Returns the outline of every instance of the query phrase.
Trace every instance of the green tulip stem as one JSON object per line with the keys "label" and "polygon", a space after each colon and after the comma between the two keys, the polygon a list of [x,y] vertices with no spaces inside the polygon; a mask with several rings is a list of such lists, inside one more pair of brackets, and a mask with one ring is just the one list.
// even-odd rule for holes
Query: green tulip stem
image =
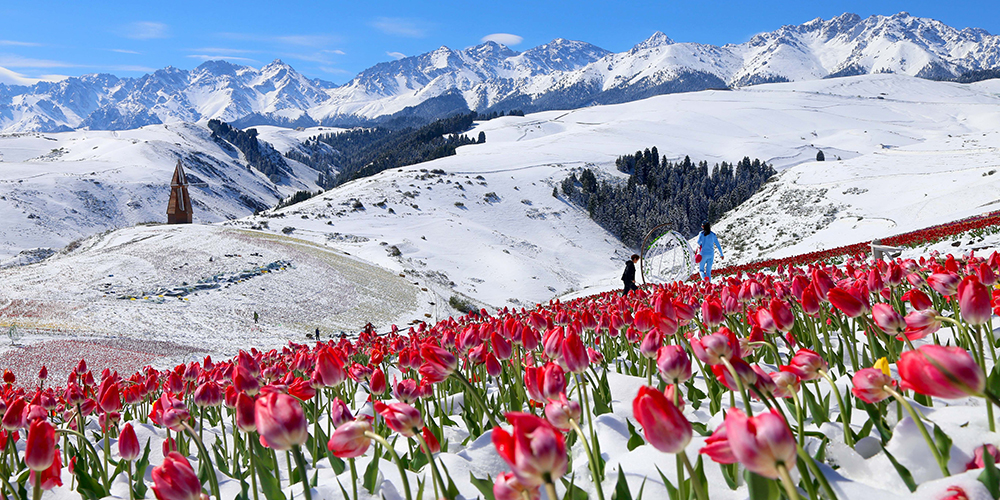
{"label": "green tulip stem", "polygon": [[597,495],[600,500],[605,500],[605,498],[601,482],[601,476],[598,470],[598,465],[596,460],[594,451],[591,447],[584,432],[574,419],[569,419],[569,422],[572,428],[577,434],[579,437],[588,457],[588,462],[591,472],[593,481],[596,489]]}
{"label": "green tulip stem", "polygon": [[[401,477],[406,500],[412,500],[412,496],[406,471],[392,446],[382,436],[370,431],[366,431],[364,435],[367,437],[376,441],[386,448],[393,460],[396,464]],[[373,460],[379,460],[377,453]]]}
{"label": "green tulip stem", "polygon": [[499,423],[495,418],[476,388],[472,385],[466,377],[457,370],[451,374],[455,378],[464,386],[475,401],[483,410],[493,427],[498,427]]}
{"label": "green tulip stem", "polygon": [[[829,383],[837,401],[838,407],[840,411],[840,416],[843,427],[845,438],[845,442],[850,448],[854,448],[854,443],[853,434],[850,428],[848,411],[843,402],[840,392],[832,378],[823,370],[819,370],[818,373]],[[816,397],[819,397],[818,392]]]}
{"label": "green tulip stem", "polygon": [[203,460],[207,466],[210,488],[213,496],[218,500],[222,500],[220,493],[217,475],[209,454],[198,434],[187,424],[183,424],[183,429],[194,441],[199,450],[199,460]]}
{"label": "green tulip stem", "polygon": [[947,465],[937,447],[931,437],[921,417],[908,401],[900,394],[889,386],[883,386],[883,389],[894,397],[903,406],[914,422],[935,458],[944,477],[949,477],[950,475]]}
{"label": "green tulip stem", "polygon": [[703,484],[700,481],[685,452],[682,450],[677,454],[683,462],[685,467],[688,471],[692,484],[694,488],[697,500],[708,500],[709,498]]}
{"label": "green tulip stem", "polygon": [[419,429],[414,428],[414,437],[418,442],[424,451],[427,457],[429,465],[430,465],[433,479],[439,486],[443,495],[447,496],[448,487],[443,483],[443,479],[438,469],[432,452],[426,441],[421,434]]}
{"label": "green tulip stem", "polygon": [[[299,469],[301,474],[300,481],[303,487],[303,491],[305,500],[312,500],[311,491],[311,485],[309,484],[308,475],[306,468],[306,462],[300,445],[293,445],[292,450],[292,455],[294,456],[296,464]],[[290,472],[288,476],[292,476]]]}
{"label": "green tulip stem", "polygon": [[797,488],[792,480],[789,472],[787,468],[783,463],[778,463],[777,468],[781,482],[784,487],[789,500],[798,500],[800,499]]}

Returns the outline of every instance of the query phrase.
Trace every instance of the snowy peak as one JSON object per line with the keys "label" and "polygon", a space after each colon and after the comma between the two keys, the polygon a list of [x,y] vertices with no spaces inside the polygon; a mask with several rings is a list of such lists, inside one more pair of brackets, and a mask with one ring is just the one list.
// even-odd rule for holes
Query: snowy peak
{"label": "snowy peak", "polygon": [[28,86],[0,86],[0,131],[56,131],[83,128],[117,130],[162,123],[206,121],[216,117],[242,127],[265,124],[288,126],[334,125],[401,115],[435,118],[469,110],[490,111],[568,109],[640,99],[660,94],[878,73],[895,73],[943,81],[973,74],[980,79],[1000,72],[1000,37],[977,28],[956,29],[938,21],[902,12],[888,16],[877,15],[866,18],[848,12],[828,20],[819,18],[755,35],[747,43],[718,46],[694,43],[676,43],[659,30],[626,52],[612,53],[588,43],[560,38],[520,53],[493,40],[457,51],[444,46],[430,52],[381,63],[365,70],[341,87],[307,78],[279,59],[259,69],[220,61],[207,61],[191,71],[168,67],[137,78],[119,79],[111,75],[90,75]]}
{"label": "snowy peak", "polygon": [[636,52],[657,47],[674,44],[675,42],[660,31],[655,31],[650,37],[634,46],[630,51],[630,53],[636,53]]}

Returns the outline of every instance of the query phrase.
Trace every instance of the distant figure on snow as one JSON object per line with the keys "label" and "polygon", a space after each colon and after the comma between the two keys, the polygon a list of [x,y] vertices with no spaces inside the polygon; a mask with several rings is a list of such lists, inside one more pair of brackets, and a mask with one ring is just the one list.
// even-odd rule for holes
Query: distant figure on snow
{"label": "distant figure on snow", "polygon": [[702,223],[702,231],[698,237],[699,253],[701,257],[699,265],[699,273],[704,280],[711,281],[711,273],[714,257],[714,251],[717,247],[721,259],[725,259],[717,236],[711,230],[710,224],[707,221]]}
{"label": "distant figure on snow", "polygon": [[637,290],[638,288],[635,283],[635,271],[636,273],[635,265],[638,261],[640,257],[637,254],[633,254],[626,262],[626,266],[621,279],[624,283],[623,296],[625,296],[632,290]]}
{"label": "distant figure on snow", "polygon": [[257,324],[259,320],[259,316],[257,312],[256,311],[253,313],[253,317],[255,324]]}

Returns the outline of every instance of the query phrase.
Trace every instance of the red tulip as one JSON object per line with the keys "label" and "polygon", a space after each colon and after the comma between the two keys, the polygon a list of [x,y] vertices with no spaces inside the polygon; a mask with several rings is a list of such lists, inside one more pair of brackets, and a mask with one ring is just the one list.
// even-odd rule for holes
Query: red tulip
{"label": "red tulip", "polygon": [[454,354],[446,350],[436,346],[427,344],[421,348],[421,355],[423,362],[419,369],[419,373],[427,380],[432,383],[437,383],[446,379],[457,369],[458,363],[457,359]]}
{"label": "red tulip", "polygon": [[26,403],[22,397],[17,397],[7,408],[2,420],[3,429],[10,431],[14,431],[25,427],[24,414]]}
{"label": "red tulip", "polygon": [[196,388],[193,395],[193,400],[194,404],[200,407],[216,407],[222,404],[223,398],[222,388],[214,381],[210,380],[203,383]]}
{"label": "red tulip", "polygon": [[318,375],[318,378],[325,387],[335,387],[340,385],[346,379],[347,375],[343,367],[345,362],[331,349],[322,349],[316,357],[314,374]]}
{"label": "red tulip", "polygon": [[39,484],[41,490],[48,491],[58,486],[62,486],[61,475],[61,471],[62,465],[59,450],[56,448],[51,465],[45,470],[38,472],[31,469],[28,480],[30,485]]}
{"label": "red tulip", "polygon": [[660,375],[663,380],[669,383],[677,383],[684,382],[691,378],[691,363],[684,348],[678,345],[667,345],[659,348],[657,355],[657,367]]}
{"label": "red tulip", "polygon": [[829,369],[826,361],[814,351],[803,348],[798,350],[789,362],[789,365],[780,367],[781,371],[787,371],[796,375],[803,381],[808,381],[816,379],[820,377],[819,370],[825,371]]}
{"label": "red tulip", "polygon": [[586,348],[583,344],[582,340],[576,332],[571,332],[566,336],[561,345],[560,351],[564,362],[568,370],[573,373],[581,373],[586,370],[589,365],[589,356],[587,355]]}
{"label": "red tulip", "polygon": [[633,326],[639,331],[644,333],[654,329],[657,323],[655,316],[656,312],[651,309],[641,309],[635,313],[633,320]]}
{"label": "red tulip", "polygon": [[713,297],[710,297],[702,302],[701,309],[703,320],[709,328],[714,328],[724,322],[724,318],[723,309],[721,303]]}
{"label": "red tulip", "polygon": [[335,456],[339,458],[354,458],[363,455],[367,450],[370,445],[371,439],[364,434],[367,432],[372,432],[372,427],[367,421],[363,420],[352,420],[339,425],[331,435],[327,445],[329,451]]}
{"label": "red tulip", "polygon": [[921,290],[914,288],[903,294],[902,299],[910,302],[910,305],[916,310],[926,310],[933,307],[933,303],[929,297]]}
{"label": "red tulip", "polygon": [[724,464],[730,464],[738,462],[730,447],[727,432],[727,426],[724,421],[705,441],[705,446],[700,449],[698,453],[706,455],[711,459],[717,463]]}
{"label": "red tulip", "polygon": [[781,332],[787,332],[791,330],[794,325],[795,317],[788,303],[782,300],[776,299],[772,299],[769,305],[769,309],[772,320],[776,329]]}
{"label": "red tulip", "polygon": [[862,315],[867,311],[864,303],[852,294],[840,288],[831,288],[828,293],[827,298],[832,305],[849,317],[854,318]]}
{"label": "red tulip", "polygon": [[384,373],[380,368],[376,368],[373,373],[369,383],[369,387],[372,394],[379,395],[386,393],[387,387],[386,378]]}
{"label": "red tulip", "polygon": [[493,443],[498,453],[508,464],[521,483],[529,487],[538,487],[548,478],[555,482],[567,472],[568,462],[563,434],[544,420],[529,414],[510,412],[505,415],[513,427],[512,433],[495,426],[492,436]]}
{"label": "red tulip", "polygon": [[256,378],[257,377],[241,366],[237,368],[233,377],[233,384],[237,391],[245,393],[251,396],[255,395],[259,392],[260,384]]}
{"label": "red tulip", "polygon": [[235,406],[236,425],[242,432],[251,432],[256,431],[255,412],[255,402],[254,398],[244,393],[239,393]]}
{"label": "red tulip", "polygon": [[29,428],[26,444],[25,455],[24,461],[26,466],[33,471],[42,471],[47,469],[51,466],[54,459],[56,447],[56,435],[55,428],[52,424],[45,420],[36,420]]}
{"label": "red tulip", "polygon": [[127,461],[134,461],[139,457],[141,450],[139,442],[131,423],[126,423],[118,438],[118,447],[121,458]]}
{"label": "red tulip", "polygon": [[257,400],[254,411],[256,428],[266,446],[278,450],[290,450],[293,446],[304,444],[308,436],[307,423],[302,407],[296,399],[286,394],[272,393]]}
{"label": "red tulip", "polygon": [[690,423],[673,403],[669,401],[663,393],[651,387],[642,386],[633,402],[633,415],[643,428],[644,435],[647,441],[659,451],[667,453],[678,453],[684,450],[692,435],[692,428]]}
{"label": "red tulip", "polygon": [[175,452],[171,452],[164,459],[161,465],[153,468],[152,477],[154,484],[152,488],[158,500],[200,500],[202,492],[200,481],[185,457]]}
{"label": "red tulip", "polygon": [[660,347],[663,346],[663,336],[658,329],[647,331],[639,347],[640,355],[648,359],[656,358]]}
{"label": "red tulip", "polygon": [[985,375],[968,352],[959,347],[948,347],[936,345],[926,345],[910,351],[903,352],[897,364],[902,388],[913,390],[918,393],[948,399],[954,399],[970,396],[981,396],[985,387]]}
{"label": "red tulip", "polygon": [[[730,362],[743,387],[756,386],[759,378],[756,371],[745,361],[739,358],[734,358]],[[732,391],[738,391],[739,387],[736,383],[731,372],[724,365],[712,365],[711,369],[719,382]]]}
{"label": "red tulip", "polygon": [[969,276],[961,281],[957,291],[959,305],[962,317],[965,321],[973,325],[982,325],[987,323],[992,317],[991,302],[991,294],[989,288],[983,284],[974,276]]}
{"label": "red tulip", "polygon": [[404,403],[396,403],[386,404],[376,400],[374,406],[375,410],[384,418],[387,425],[395,431],[406,437],[411,437],[420,431],[424,424],[419,411],[411,405]]}
{"label": "red tulip", "polygon": [[892,395],[886,389],[886,387],[892,388],[895,384],[895,381],[881,370],[876,368],[866,368],[860,370],[854,374],[852,391],[854,395],[866,402],[874,404],[886,399]]}
{"label": "red tulip", "polygon": [[775,409],[748,419],[741,410],[733,408],[728,414],[725,423],[730,447],[734,457],[748,469],[757,474],[773,479],[779,478],[778,466],[782,465],[789,470],[795,466],[797,451],[795,438],[782,416]]}
{"label": "red tulip", "polygon": [[[431,431],[428,427],[424,426],[421,433],[423,439],[429,449],[424,452],[435,453],[440,452],[441,448],[440,443],[436,436]],[[422,444],[420,448],[423,448]]]}
{"label": "red tulip", "polygon": [[487,372],[489,376],[494,377],[498,377],[502,372],[502,367],[499,361],[492,351],[486,354],[485,364]]}
{"label": "red tulip", "polygon": [[808,287],[803,291],[801,303],[804,313],[810,316],[815,316],[821,311],[821,302],[817,293],[813,287]]}

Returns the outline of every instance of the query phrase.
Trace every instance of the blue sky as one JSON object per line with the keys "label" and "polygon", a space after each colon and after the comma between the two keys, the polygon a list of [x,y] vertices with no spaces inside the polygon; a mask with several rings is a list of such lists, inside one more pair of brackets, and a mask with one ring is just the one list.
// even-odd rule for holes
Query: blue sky
{"label": "blue sky", "polygon": [[676,41],[720,44],[744,42],[754,34],[820,17],[827,19],[846,12],[889,15],[905,10],[916,16],[934,18],[957,28],[973,26],[1000,34],[1000,3],[992,0],[912,1],[809,1],[611,1],[607,0],[471,2],[437,1],[269,1],[247,0],[237,4],[210,0],[158,2],[13,0],[0,3],[0,83],[30,83],[33,79],[101,72],[133,77],[167,66],[189,69],[211,58],[259,67],[279,57],[307,76],[343,84],[361,70],[383,61],[430,51],[442,45],[457,49],[472,46],[491,36],[521,51],[559,37],[586,41],[612,51],[624,51],[659,29]]}

